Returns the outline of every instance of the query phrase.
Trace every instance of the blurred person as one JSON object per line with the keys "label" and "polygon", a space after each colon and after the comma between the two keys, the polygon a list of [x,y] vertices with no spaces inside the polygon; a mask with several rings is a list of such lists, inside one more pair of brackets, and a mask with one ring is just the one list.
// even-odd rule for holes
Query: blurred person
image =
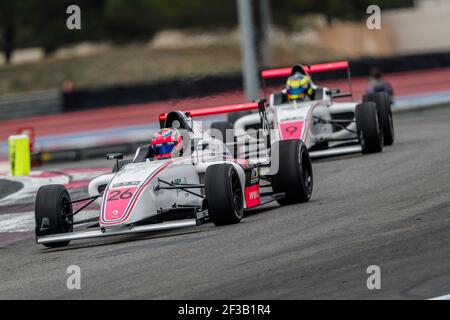
{"label": "blurred person", "polygon": [[376,67],[375,67],[371,69],[370,74],[369,83],[367,91],[367,93],[378,93],[383,92],[387,94],[390,98],[391,102],[393,102],[393,99],[394,93],[392,85],[385,79],[383,77],[382,73],[380,69]]}
{"label": "blurred person", "polygon": [[70,92],[74,91],[75,87],[75,85],[73,81],[71,80],[64,80],[61,87],[63,92]]}

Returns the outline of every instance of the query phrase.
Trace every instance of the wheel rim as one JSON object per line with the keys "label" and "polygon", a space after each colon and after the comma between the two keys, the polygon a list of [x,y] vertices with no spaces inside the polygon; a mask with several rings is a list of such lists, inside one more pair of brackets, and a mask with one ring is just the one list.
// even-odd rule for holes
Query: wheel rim
{"label": "wheel rim", "polygon": [[242,190],[241,184],[237,173],[236,170],[232,170],[230,180],[231,180],[232,198],[233,206],[235,210],[239,215],[242,211],[243,207],[243,203]]}
{"label": "wheel rim", "polygon": [[363,150],[365,149],[365,143],[363,131],[361,129],[359,136],[360,143]]}
{"label": "wheel rim", "polygon": [[307,165],[304,169],[303,173],[304,179],[304,184],[307,190],[310,191],[311,191],[312,183],[312,176],[310,168]]}
{"label": "wheel rim", "polygon": [[306,189],[307,189],[309,193],[311,190],[313,180],[312,175],[312,167],[310,161],[304,152],[302,152],[302,148],[300,148],[299,151],[299,158],[301,162],[299,163],[300,167],[302,170],[303,183]]}
{"label": "wheel rim", "polygon": [[61,209],[60,213],[61,215],[63,228],[65,232],[68,232],[72,230],[73,224],[72,225],[73,220],[72,209],[71,204],[67,198],[63,197],[61,200],[60,209]]}

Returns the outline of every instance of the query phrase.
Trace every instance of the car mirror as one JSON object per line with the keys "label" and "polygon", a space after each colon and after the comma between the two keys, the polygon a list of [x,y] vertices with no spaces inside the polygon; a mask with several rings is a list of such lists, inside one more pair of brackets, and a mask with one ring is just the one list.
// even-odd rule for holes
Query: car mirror
{"label": "car mirror", "polygon": [[121,153],[110,153],[112,154],[107,154],[106,157],[107,160],[111,160],[115,159],[118,160],[122,160],[123,158],[123,154]]}

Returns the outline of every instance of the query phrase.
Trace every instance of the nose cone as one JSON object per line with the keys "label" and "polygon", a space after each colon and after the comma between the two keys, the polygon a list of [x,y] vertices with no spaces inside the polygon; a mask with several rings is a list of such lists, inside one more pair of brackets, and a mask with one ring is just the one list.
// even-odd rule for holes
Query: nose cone
{"label": "nose cone", "polygon": [[102,222],[107,224],[112,223],[118,223],[126,219],[126,214],[131,211],[130,205],[132,201],[135,197],[139,187],[135,186],[124,186],[110,189],[106,191],[105,195],[102,218]]}
{"label": "nose cone", "polygon": [[125,224],[127,224],[131,221],[137,221],[133,217],[133,213],[142,201],[142,195],[147,187],[158,175],[162,171],[170,165],[172,161],[155,161],[150,163],[142,163],[127,166],[122,170],[112,179],[104,193],[101,208],[100,221],[100,225],[104,227]]}

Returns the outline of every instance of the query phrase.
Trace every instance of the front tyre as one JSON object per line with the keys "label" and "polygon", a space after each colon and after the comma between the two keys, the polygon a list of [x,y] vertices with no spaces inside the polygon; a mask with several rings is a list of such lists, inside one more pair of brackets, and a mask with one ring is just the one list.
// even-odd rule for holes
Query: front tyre
{"label": "front tyre", "polygon": [[[63,185],[47,185],[39,188],[36,198],[35,213],[35,220],[36,224],[35,231],[36,237],[51,235],[55,234],[68,233],[73,231],[73,211],[70,196],[68,192]],[[44,246],[51,248],[63,247],[68,245],[70,241],[63,241],[61,242],[44,244]]]}
{"label": "front tyre", "polygon": [[243,216],[244,207],[243,204],[243,190],[237,170],[232,164],[216,164],[208,167],[205,176],[205,193],[207,201],[209,217],[214,224],[218,226],[233,224],[240,222]]}
{"label": "front tyre", "polygon": [[313,173],[311,161],[308,151],[304,143],[300,140],[285,140],[276,142],[272,145],[271,152],[271,176],[272,188],[274,193],[285,193],[285,198],[276,201],[281,205],[286,205],[306,202],[310,200],[313,189]]}

